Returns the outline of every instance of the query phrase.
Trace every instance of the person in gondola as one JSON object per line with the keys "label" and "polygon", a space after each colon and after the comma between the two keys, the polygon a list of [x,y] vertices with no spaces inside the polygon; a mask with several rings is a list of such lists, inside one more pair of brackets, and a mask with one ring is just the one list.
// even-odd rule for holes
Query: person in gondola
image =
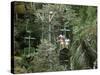
{"label": "person in gondola", "polygon": [[65,46],[65,36],[61,34],[60,34],[57,39],[57,41],[60,45],[60,49],[64,48]]}
{"label": "person in gondola", "polygon": [[69,48],[70,40],[71,39],[66,38],[65,41],[65,48]]}

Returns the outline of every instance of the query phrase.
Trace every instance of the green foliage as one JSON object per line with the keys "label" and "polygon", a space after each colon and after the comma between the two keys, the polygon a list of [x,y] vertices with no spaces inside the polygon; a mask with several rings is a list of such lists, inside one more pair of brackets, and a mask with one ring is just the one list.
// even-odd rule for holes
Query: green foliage
{"label": "green foliage", "polygon": [[[35,72],[41,72],[58,71],[62,71],[71,69],[72,70],[87,69],[91,69],[98,64],[94,65],[94,64],[97,60],[97,30],[96,26],[97,22],[97,8],[93,6],[80,6],[70,5],[52,4],[39,4],[35,3],[31,4],[32,3],[27,4],[26,2],[27,6],[28,7],[32,6],[31,7],[29,10],[25,10],[28,12],[31,11],[31,13],[25,14],[24,14],[24,18],[17,18],[14,25],[15,29],[14,33],[15,41],[14,39],[15,49],[15,71],[16,73]],[[64,35],[71,40],[69,50],[70,50],[69,55],[71,55],[71,57],[69,57],[70,61],[69,60],[70,64],[64,65],[60,65],[59,56],[59,48],[61,48],[57,46],[56,38],[58,37],[61,32],[60,29],[64,27],[67,27],[65,28],[72,30]],[[31,41],[31,54],[28,50],[28,42],[23,41],[25,40],[24,37],[29,36],[29,35],[26,30],[26,26],[27,26],[27,30],[30,30],[31,32],[31,36],[36,38],[36,40],[35,41]],[[52,39],[50,43],[48,40],[48,36],[49,32],[48,29],[49,23],[51,26],[51,30]],[[49,13],[50,11],[53,11],[55,14],[51,21],[50,23],[48,18],[50,17]],[[43,17],[41,18],[38,13]],[[28,16],[27,19],[25,16]],[[42,35],[43,33],[43,37],[42,39]],[[37,43],[40,42],[42,43]],[[55,28],[56,27],[58,28]]]}
{"label": "green foliage", "polygon": [[38,50],[38,52],[35,56],[34,62],[35,60],[34,64],[35,70],[34,68],[35,72],[39,72],[50,71],[55,71],[55,66],[56,64],[57,66],[58,62],[57,56],[55,50],[55,46],[50,43],[46,40],[45,40],[42,42],[41,43],[39,46],[37,52]]}
{"label": "green foliage", "polygon": [[[79,22],[76,26],[73,26],[74,30],[73,28],[74,34],[74,38],[73,36],[74,41],[72,42],[71,49],[72,54],[71,63],[72,61],[71,65],[71,68],[74,69],[84,69],[93,68],[90,66],[91,62],[93,67],[93,64],[96,60],[97,54],[96,55],[97,45],[97,39],[96,41],[97,36],[96,21],[97,20],[96,13],[96,8],[94,7],[88,7],[86,8],[80,9],[80,14],[82,15],[79,17],[83,19],[80,20],[84,20],[84,23],[80,21]],[[85,15],[83,12],[84,9]],[[85,17],[85,20],[84,18],[81,17]],[[85,43],[82,42],[85,41]],[[90,56],[93,55],[95,56]],[[92,11],[94,12],[91,12]],[[94,59],[94,62],[93,61]]]}

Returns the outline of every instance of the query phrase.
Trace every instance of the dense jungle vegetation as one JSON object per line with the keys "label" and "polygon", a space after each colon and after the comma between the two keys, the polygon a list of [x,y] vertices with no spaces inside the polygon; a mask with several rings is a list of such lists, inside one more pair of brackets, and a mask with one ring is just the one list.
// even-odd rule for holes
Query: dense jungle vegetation
{"label": "dense jungle vegetation", "polygon": [[[40,3],[22,2],[16,2],[12,3],[14,4],[14,73],[21,73],[40,72],[60,71],[75,70],[89,69],[93,69],[97,68],[97,7],[95,6],[87,6],[77,5],[57,4],[50,4]],[[61,47],[57,41],[57,37],[61,34],[63,35],[67,38],[70,39],[70,43],[69,43],[67,48],[63,47]],[[66,29],[64,30],[60,30],[64,28]]]}

